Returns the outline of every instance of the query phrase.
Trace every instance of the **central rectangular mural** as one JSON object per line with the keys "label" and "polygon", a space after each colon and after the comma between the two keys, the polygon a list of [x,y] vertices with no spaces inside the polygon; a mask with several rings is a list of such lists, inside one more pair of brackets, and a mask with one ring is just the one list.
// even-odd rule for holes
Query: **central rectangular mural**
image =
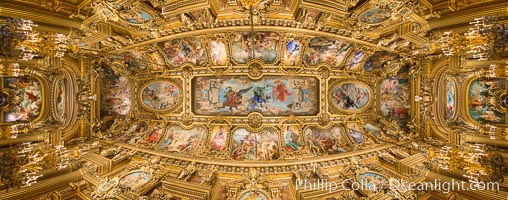
{"label": "central rectangular mural", "polygon": [[247,115],[252,112],[258,112],[266,116],[295,115],[314,115],[318,113],[319,107],[317,100],[318,88],[319,81],[313,77],[265,76],[258,80],[254,80],[250,79],[246,76],[225,76],[219,77],[214,76],[210,77],[198,77],[194,79],[192,83],[193,93],[193,110],[196,115]]}

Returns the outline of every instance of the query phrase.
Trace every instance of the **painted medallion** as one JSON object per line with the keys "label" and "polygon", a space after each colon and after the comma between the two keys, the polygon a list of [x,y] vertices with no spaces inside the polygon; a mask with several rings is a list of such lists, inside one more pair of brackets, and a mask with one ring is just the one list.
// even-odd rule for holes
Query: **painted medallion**
{"label": "painted medallion", "polygon": [[168,110],[173,108],[179,104],[181,97],[180,90],[174,83],[166,81],[161,81],[159,82],[154,82],[150,84],[143,88],[141,98],[144,105],[151,109],[158,111]]}
{"label": "painted medallion", "polygon": [[359,19],[362,22],[368,24],[378,24],[387,20],[391,17],[391,10],[387,9],[377,8],[372,8],[360,14]]}
{"label": "painted medallion", "polygon": [[367,85],[359,83],[352,82],[348,83],[341,83],[331,88],[331,97],[333,105],[339,109],[343,111],[351,111],[360,110],[366,107],[370,102],[370,93],[371,95],[370,89]]}
{"label": "painted medallion", "polygon": [[143,186],[147,183],[152,179],[152,175],[150,173],[142,171],[133,171],[126,175],[121,178],[119,182],[120,185],[128,187],[132,189],[137,189]]}

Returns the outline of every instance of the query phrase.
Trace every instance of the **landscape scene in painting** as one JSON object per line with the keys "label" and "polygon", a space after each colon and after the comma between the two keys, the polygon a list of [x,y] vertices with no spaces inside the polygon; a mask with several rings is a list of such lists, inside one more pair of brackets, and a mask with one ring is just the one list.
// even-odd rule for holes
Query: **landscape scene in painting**
{"label": "landscape scene in painting", "polygon": [[264,115],[286,115],[290,114],[299,115],[312,115],[318,113],[318,107],[316,99],[318,91],[317,86],[318,82],[317,79],[308,77],[295,77],[265,76],[259,80],[252,80],[245,76],[223,76],[221,77],[198,77],[193,80],[194,113],[200,115],[214,115],[218,114],[229,115],[245,115],[255,111],[262,113]]}
{"label": "landscape scene in painting", "polygon": [[[30,77],[18,77],[14,78],[4,78],[4,88],[11,90],[16,94],[15,100],[20,101],[18,105],[14,107],[10,110],[4,113],[4,122],[30,121],[36,118],[41,114],[42,104],[42,87],[40,82],[34,78]],[[14,103],[18,103],[18,102],[11,102]]]}
{"label": "landscape scene in painting", "polygon": [[282,63],[285,65],[291,66],[292,65],[296,65],[300,59],[300,55],[301,43],[293,38],[289,40],[285,47],[284,52],[284,56],[282,60]]}
{"label": "landscape scene in painting", "polygon": [[185,63],[190,63],[196,65],[202,65],[208,60],[207,55],[205,49],[202,45],[201,39],[195,38],[186,38],[182,39],[176,39],[169,41],[159,43],[159,47],[162,49],[166,56],[169,65],[173,67],[177,67]]}
{"label": "landscape scene in painting", "polygon": [[265,129],[258,133],[252,133],[244,128],[236,129],[233,134],[231,158],[235,160],[274,160],[280,157],[278,142],[278,136],[277,132],[271,129]]}
{"label": "landscape scene in painting", "polygon": [[129,112],[131,108],[131,94],[130,83],[127,77],[114,74],[113,70],[109,67],[105,66],[107,67],[103,67],[104,75],[101,80],[100,100],[101,104],[101,117],[110,116],[126,116]]}
{"label": "landscape scene in painting", "polygon": [[410,88],[409,81],[406,77],[405,79],[398,77],[391,77],[383,80],[380,90],[380,108],[383,115],[385,117],[396,120],[400,127],[405,128],[409,117],[410,103]]}
{"label": "landscape scene in painting", "polygon": [[351,150],[351,146],[347,138],[344,134],[343,128],[335,127],[330,128],[332,129],[324,130],[313,127],[308,127],[310,128],[305,129],[305,135],[306,139],[305,143],[309,149],[310,153],[316,156],[321,155],[326,155],[347,152]]}
{"label": "landscape scene in painting", "polygon": [[166,110],[172,108],[179,103],[181,96],[180,92],[177,86],[170,82],[154,82],[145,87],[142,92],[142,100],[145,105],[152,109],[157,110]]}
{"label": "landscape scene in painting", "polygon": [[166,128],[166,133],[164,138],[163,138],[158,146],[159,149],[164,151],[171,152],[187,154],[191,154],[196,153],[199,147],[204,145],[204,139],[207,133],[206,129],[202,127],[197,127],[187,130],[175,125],[176,126],[170,126]]}
{"label": "landscape scene in painting", "polygon": [[399,58],[399,55],[386,52],[387,51],[377,51],[365,61],[364,68],[365,71],[371,71],[381,69],[387,61],[393,60]]}
{"label": "landscape scene in painting", "polygon": [[322,63],[326,63],[334,67],[338,67],[342,64],[344,60],[347,55],[348,51],[352,49],[353,45],[349,43],[329,38],[323,38],[319,37],[317,38],[313,38],[310,42],[308,47],[305,52],[304,56],[304,60],[306,64],[314,66]]}
{"label": "landscape scene in painting", "polygon": [[454,114],[455,110],[455,82],[453,81],[448,81],[446,89],[447,89],[446,94],[446,114],[447,118],[452,118]]}
{"label": "landscape scene in painting", "polygon": [[331,90],[332,99],[332,103],[338,108],[342,110],[356,110],[360,109],[364,107],[368,104],[370,99],[369,92],[367,88],[360,84],[352,83],[346,83],[344,84],[339,84],[333,88]]}
{"label": "landscape scene in painting", "polygon": [[264,63],[271,63],[275,61],[278,57],[279,41],[280,36],[276,33],[268,32],[258,32],[254,35],[245,32],[241,33],[233,33],[233,40],[231,44],[231,48],[232,57],[235,62],[239,64],[245,64],[249,59],[254,58],[263,60]]}
{"label": "landscape scene in painting", "polygon": [[481,123],[505,123],[505,113],[497,109],[493,106],[488,105],[488,102],[491,97],[496,97],[495,93],[499,91],[504,91],[506,86],[506,79],[496,78],[490,79],[477,79],[472,82],[469,87],[468,96],[468,108],[470,116],[475,120]]}
{"label": "landscape scene in painting", "polygon": [[382,22],[390,18],[391,16],[391,10],[387,9],[377,8],[372,8],[360,14],[359,19],[361,21],[364,23],[371,24],[377,24]]}

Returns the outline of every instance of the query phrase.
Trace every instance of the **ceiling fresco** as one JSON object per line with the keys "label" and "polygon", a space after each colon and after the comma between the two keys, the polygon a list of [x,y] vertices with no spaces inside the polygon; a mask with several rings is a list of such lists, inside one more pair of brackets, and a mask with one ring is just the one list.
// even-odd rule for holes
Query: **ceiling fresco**
{"label": "ceiling fresco", "polygon": [[[245,162],[256,161],[274,162],[343,154],[399,141],[408,137],[400,130],[408,130],[406,124],[411,118],[410,90],[411,82],[408,68],[414,67],[399,59],[398,54],[384,51],[376,51],[370,47],[358,45],[333,38],[291,33],[260,31],[256,32],[234,32],[172,39],[125,52],[123,57],[112,57],[96,64],[101,73],[94,82],[101,86],[96,109],[101,111],[100,133],[112,140],[121,142],[133,147],[139,147],[173,157],[188,156]],[[158,62],[163,56],[165,64],[156,68],[148,66]],[[398,66],[388,68],[384,63]],[[388,76],[387,71],[394,76]]]}

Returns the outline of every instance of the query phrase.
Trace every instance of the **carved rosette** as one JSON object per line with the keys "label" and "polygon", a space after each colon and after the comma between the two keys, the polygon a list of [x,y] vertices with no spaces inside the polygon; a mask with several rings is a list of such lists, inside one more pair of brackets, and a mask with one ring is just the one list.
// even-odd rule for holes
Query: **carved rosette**
{"label": "carved rosette", "polygon": [[261,78],[263,74],[262,69],[262,65],[260,63],[254,62],[250,64],[249,63],[248,72],[249,78],[255,79],[259,79]]}
{"label": "carved rosette", "polygon": [[251,128],[256,129],[260,128],[262,126],[262,122],[263,116],[259,113],[251,113],[250,115],[249,113],[248,120],[249,120],[248,124]]}
{"label": "carved rosette", "polygon": [[182,68],[182,76],[186,79],[188,79],[192,77],[193,71],[192,67],[190,66],[186,66]]}
{"label": "carved rosette", "polygon": [[328,79],[330,75],[330,69],[327,67],[324,66],[320,67],[318,71],[319,75],[320,78],[323,79]]}
{"label": "carved rosette", "polygon": [[328,125],[329,125],[330,121],[330,117],[329,115],[325,113],[322,113],[318,115],[318,122],[320,126],[324,127]]}
{"label": "carved rosette", "polygon": [[192,125],[193,121],[193,115],[190,113],[184,113],[182,116],[182,124],[186,126],[188,126]]}

